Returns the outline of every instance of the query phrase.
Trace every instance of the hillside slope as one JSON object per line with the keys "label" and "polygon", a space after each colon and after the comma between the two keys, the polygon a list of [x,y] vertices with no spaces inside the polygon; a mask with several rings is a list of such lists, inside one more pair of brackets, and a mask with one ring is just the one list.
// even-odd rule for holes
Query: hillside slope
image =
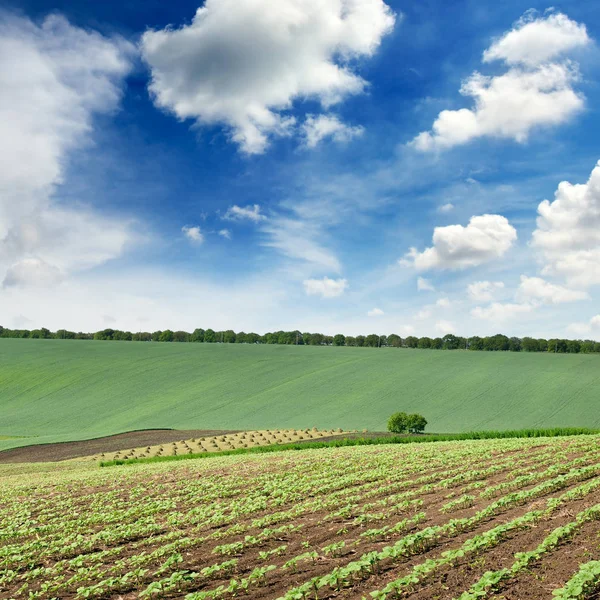
{"label": "hillside slope", "polygon": [[[251,429],[289,427],[306,427],[384,430],[388,415],[398,410],[422,412],[429,421],[428,431],[442,432],[533,427],[570,426],[600,427],[600,413],[596,410],[600,375],[600,357],[592,355],[565,355],[355,348],[146,343],[0,339],[0,449],[40,442],[81,439],[145,428],[218,429]],[[3,440],[2,436],[28,436]]]}

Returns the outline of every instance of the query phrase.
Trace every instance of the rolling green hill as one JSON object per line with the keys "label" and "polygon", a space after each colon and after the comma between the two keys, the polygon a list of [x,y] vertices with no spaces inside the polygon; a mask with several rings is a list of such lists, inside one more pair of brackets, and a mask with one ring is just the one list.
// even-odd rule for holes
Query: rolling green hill
{"label": "rolling green hill", "polygon": [[0,449],[33,443],[82,439],[142,428],[241,429],[308,427],[384,430],[388,415],[399,410],[423,413],[429,421],[428,431],[440,432],[562,426],[600,427],[600,413],[597,409],[600,378],[600,356],[572,355],[323,347],[263,346],[216,344],[196,344],[0,339]]}

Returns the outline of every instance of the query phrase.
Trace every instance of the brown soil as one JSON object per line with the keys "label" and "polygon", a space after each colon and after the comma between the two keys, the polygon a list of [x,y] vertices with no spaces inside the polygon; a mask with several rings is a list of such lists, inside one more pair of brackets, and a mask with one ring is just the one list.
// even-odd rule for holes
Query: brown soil
{"label": "brown soil", "polygon": [[[237,555],[225,556],[213,553],[216,546],[244,539],[246,535],[258,536],[262,528],[253,526],[240,533],[224,533],[233,524],[250,524],[256,519],[277,511],[286,511],[320,494],[315,490],[307,490],[298,498],[292,496],[284,503],[237,514],[235,521],[221,525],[170,521],[172,510],[165,508],[153,517],[159,529],[147,537],[121,540],[122,552],[108,559],[107,568],[117,561],[162,547],[165,541],[158,536],[175,531],[192,539],[223,531],[223,537],[208,539],[181,552],[184,561],[174,568],[196,570],[234,557],[240,560],[231,574],[186,585],[184,589],[165,593],[165,598],[183,598],[186,592],[213,589],[220,585],[228,586],[230,577],[247,577],[255,567],[274,564],[279,567],[290,558],[312,549],[320,554],[316,560],[299,563],[297,571],[279,569],[268,575],[265,585],[251,587],[249,593],[239,593],[240,598],[256,600],[273,600],[282,596],[290,587],[331,571],[335,566],[343,566],[366,552],[380,550],[409,532],[470,515],[492,502],[493,498],[481,498],[476,490],[474,506],[444,514],[438,509],[450,499],[461,493],[464,483],[457,481],[449,485],[424,489],[416,496],[424,501],[422,507],[410,507],[406,513],[395,513],[392,505],[371,506],[379,499],[389,498],[390,491],[378,488],[392,481],[375,478],[371,481],[365,472],[364,478],[342,489],[355,489],[359,496],[351,516],[330,518],[331,513],[349,503],[348,496],[340,496],[338,505],[293,516],[273,526],[289,523],[302,526],[298,531],[281,533],[276,539],[264,540],[259,546],[247,547]],[[551,530],[572,520],[576,513],[596,501],[595,493],[584,498],[568,502],[550,518],[524,530],[511,532],[500,545],[476,556],[466,556],[450,568],[442,568],[421,585],[417,584],[410,592],[410,598],[456,598],[487,570],[511,566],[515,552],[534,548]],[[178,488],[182,482],[202,477],[190,464],[172,471],[141,473],[115,470],[115,479],[100,487],[77,490],[76,502],[69,504],[70,513],[86,514],[98,499],[105,497],[115,506],[135,506],[136,500],[129,492],[144,478],[152,477],[145,490],[146,500],[172,500],[181,515],[196,506],[195,499]],[[545,506],[546,495],[519,506],[512,507],[480,523],[473,529],[452,537],[441,538],[435,546],[418,555],[380,565],[378,573],[355,583],[354,587],[337,591],[322,588],[318,598],[357,599],[407,573],[414,565],[439,556],[443,551],[460,546],[466,539],[531,510]],[[285,457],[273,455],[266,463],[247,463],[215,468],[225,484],[230,476],[243,471],[250,490],[254,473],[268,472],[279,473]],[[501,593],[516,587],[506,598],[512,600],[549,598],[548,588],[534,578],[529,581],[518,579],[501,587]],[[424,521],[397,534],[370,540],[359,535],[367,529],[391,525],[420,511],[427,513]],[[582,561],[583,552],[566,553],[561,548],[542,560],[540,568],[547,562],[546,570],[552,569],[551,562],[561,556],[562,584]],[[150,581],[160,579],[154,573],[166,558],[162,557],[146,566],[151,570],[132,588],[106,597],[134,600]],[[491,465],[489,457],[479,456],[461,465],[434,461],[430,473],[458,468],[477,469]],[[586,526],[574,540],[575,547],[588,548],[597,537],[598,522]],[[512,467],[508,453],[496,459],[504,461],[503,468],[486,479],[486,486],[506,481]],[[360,507],[368,503],[367,513],[386,513],[383,519],[360,524],[353,520]],[[321,551],[325,545],[346,540],[346,547],[334,557]],[[288,546],[284,555],[261,560],[259,552],[276,548],[283,544]],[[40,500],[49,501],[53,491],[61,498],[74,490],[62,488],[55,490],[51,487],[40,494]],[[42,519],[49,506],[48,502],[37,502],[29,518]],[[413,473],[406,473],[406,485],[399,488],[400,492],[422,488],[413,479]],[[544,448],[540,447],[521,457],[535,465]],[[227,493],[226,498],[243,498],[246,488],[242,487]],[[77,584],[59,595],[63,600],[75,598]],[[88,535],[112,526],[103,523],[90,524]],[[115,549],[114,545],[99,542],[91,551]],[[46,557],[41,565],[51,567],[61,556]],[[565,488],[547,496],[556,496],[582,483],[574,482]],[[37,589],[43,581],[43,576],[31,582],[32,590]],[[14,582],[14,589],[5,590],[15,595],[22,582]],[[592,452],[586,454],[588,464],[596,461]],[[536,482],[519,489],[528,489],[540,482]],[[332,491],[326,495],[330,500],[336,492]],[[73,567],[68,569],[69,575],[76,573]]]}
{"label": "brown soil", "polygon": [[[82,441],[32,445],[0,451],[0,464],[13,463],[54,462],[90,456],[96,454],[114,452],[139,447],[169,443],[194,438],[224,435],[239,432],[243,430],[188,430],[154,429],[136,431]],[[307,443],[345,439],[368,438],[393,437],[398,435],[385,432],[370,432],[366,433],[350,433],[342,436],[338,435],[327,436],[317,439],[299,440],[295,443]]]}
{"label": "brown soil", "polygon": [[0,464],[9,463],[52,462],[84,457],[104,452],[115,452],[119,450],[125,450],[136,447],[168,443],[198,437],[214,436],[237,432],[241,430],[184,430],[159,429],[136,431],[88,440],[47,444],[34,445],[0,451]]}

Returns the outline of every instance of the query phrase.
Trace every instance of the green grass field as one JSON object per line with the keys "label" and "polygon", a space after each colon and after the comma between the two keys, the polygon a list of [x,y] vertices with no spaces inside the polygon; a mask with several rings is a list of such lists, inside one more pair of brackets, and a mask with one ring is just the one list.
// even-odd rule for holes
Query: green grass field
{"label": "green grass field", "polygon": [[423,413],[429,421],[428,431],[444,432],[535,427],[600,427],[600,415],[597,411],[600,357],[593,355],[566,355],[352,348],[141,343],[0,339],[0,436],[24,436],[0,440],[0,449],[35,443],[83,439],[143,428],[220,429],[300,428],[306,427],[384,430],[388,415],[397,410]]}

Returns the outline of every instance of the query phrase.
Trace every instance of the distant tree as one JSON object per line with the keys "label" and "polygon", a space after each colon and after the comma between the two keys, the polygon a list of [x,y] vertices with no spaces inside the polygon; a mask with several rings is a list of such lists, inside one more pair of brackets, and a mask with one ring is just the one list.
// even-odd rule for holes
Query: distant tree
{"label": "distant tree", "polygon": [[[99,331],[94,334],[94,340],[106,341],[107,340],[113,340],[114,335],[116,330],[110,329],[104,329],[106,330]],[[31,331],[32,337],[38,337],[34,335],[35,331]]]}
{"label": "distant tree", "polygon": [[475,336],[470,338],[469,337],[468,349],[474,351],[480,351],[484,349],[484,341],[481,337]]}
{"label": "distant tree", "polygon": [[148,332],[140,332],[133,334],[133,341],[138,341],[147,342],[152,340],[152,334]]}
{"label": "distant tree", "polygon": [[567,343],[567,352],[570,353],[579,353],[581,350],[581,344],[579,341],[575,340],[568,340]]}
{"label": "distant tree", "polygon": [[439,337],[432,339],[431,344],[431,348],[434,349],[443,349],[443,339]]}
{"label": "distant tree", "polygon": [[522,342],[519,338],[515,337],[511,337],[509,340],[509,345],[508,350],[514,352],[520,352],[522,348]]}
{"label": "distant tree", "polygon": [[366,336],[365,340],[364,345],[368,347],[378,347],[379,345],[380,339],[378,335],[374,334],[369,334],[371,335]]}
{"label": "distant tree", "polygon": [[260,335],[256,333],[252,332],[251,332],[246,335],[247,341],[247,343],[252,344],[256,344],[260,343]]}
{"label": "distant tree", "polygon": [[567,340],[561,339],[552,339],[548,341],[547,351],[551,353],[563,353],[567,352]]}
{"label": "distant tree", "polygon": [[343,334],[336,334],[333,339],[333,345],[336,346],[344,346],[346,338]]}
{"label": "distant tree", "polygon": [[408,427],[408,415],[404,412],[397,412],[390,416],[387,425],[388,431],[395,433],[402,433],[406,431]]}
{"label": "distant tree", "polygon": [[58,339],[75,339],[76,334],[74,332],[63,329],[61,329],[56,331],[55,337]]}
{"label": "distant tree", "polygon": [[261,336],[261,343],[266,344],[276,344],[277,342],[277,335],[274,333],[269,332]]}
{"label": "distant tree", "polygon": [[356,346],[359,347],[363,347],[365,344],[365,336],[361,335],[359,335],[355,337],[356,342]]}
{"label": "distant tree", "polygon": [[223,335],[223,342],[228,343],[235,343],[236,339],[236,333],[232,330],[226,330]]}
{"label": "distant tree", "polygon": [[355,346],[356,346],[356,338],[352,336],[346,336],[345,339],[345,345],[350,347]]}
{"label": "distant tree", "polygon": [[174,338],[174,333],[170,330],[163,330],[160,336],[159,339],[160,342],[172,342]]}
{"label": "distant tree", "polygon": [[311,342],[312,336],[309,332],[305,332],[301,334],[303,339],[304,345],[311,345]]}
{"label": "distant tree", "polygon": [[593,353],[594,351],[594,342],[590,340],[586,340],[581,343],[581,345],[580,352],[588,354],[589,353]]}
{"label": "distant tree", "polygon": [[320,333],[312,333],[310,337],[310,345],[317,346],[322,345],[324,341],[324,335]]}
{"label": "distant tree", "polygon": [[171,341],[178,342],[189,342],[190,340],[190,335],[188,332],[182,331],[180,330],[173,333],[173,340]]}
{"label": "distant tree", "polygon": [[530,337],[524,337],[521,342],[521,349],[525,352],[539,352],[539,341]]}
{"label": "distant tree", "polygon": [[418,344],[418,340],[419,339],[414,336],[409,336],[404,340],[406,347],[411,348],[417,348]]}
{"label": "distant tree", "polygon": [[422,433],[427,425],[427,421],[422,415],[418,414],[411,414],[407,416],[406,424],[407,428],[410,433]]}
{"label": "distant tree", "polygon": [[193,331],[193,332],[190,337],[190,341],[199,343],[204,341],[205,332],[204,329],[198,328]]}
{"label": "distant tree", "polygon": [[153,332],[151,336],[151,340],[154,342],[156,342],[160,341],[160,336],[162,335],[162,331],[160,330]]}
{"label": "distant tree", "polygon": [[443,337],[443,348],[447,350],[454,350],[463,347],[459,338],[453,334],[448,334]]}
{"label": "distant tree", "polygon": [[116,341],[132,341],[132,337],[133,339],[132,333],[127,331],[115,330],[112,339]]}
{"label": "distant tree", "polygon": [[428,337],[420,337],[418,341],[417,347],[421,349],[427,349],[431,348],[432,343],[432,339]]}
{"label": "distant tree", "polygon": [[392,334],[387,337],[387,345],[388,345],[392,347],[401,347],[402,345],[402,338],[396,334]]}
{"label": "distant tree", "polygon": [[217,341],[215,331],[209,328],[205,331],[204,338],[204,342],[211,343],[213,343]]}

